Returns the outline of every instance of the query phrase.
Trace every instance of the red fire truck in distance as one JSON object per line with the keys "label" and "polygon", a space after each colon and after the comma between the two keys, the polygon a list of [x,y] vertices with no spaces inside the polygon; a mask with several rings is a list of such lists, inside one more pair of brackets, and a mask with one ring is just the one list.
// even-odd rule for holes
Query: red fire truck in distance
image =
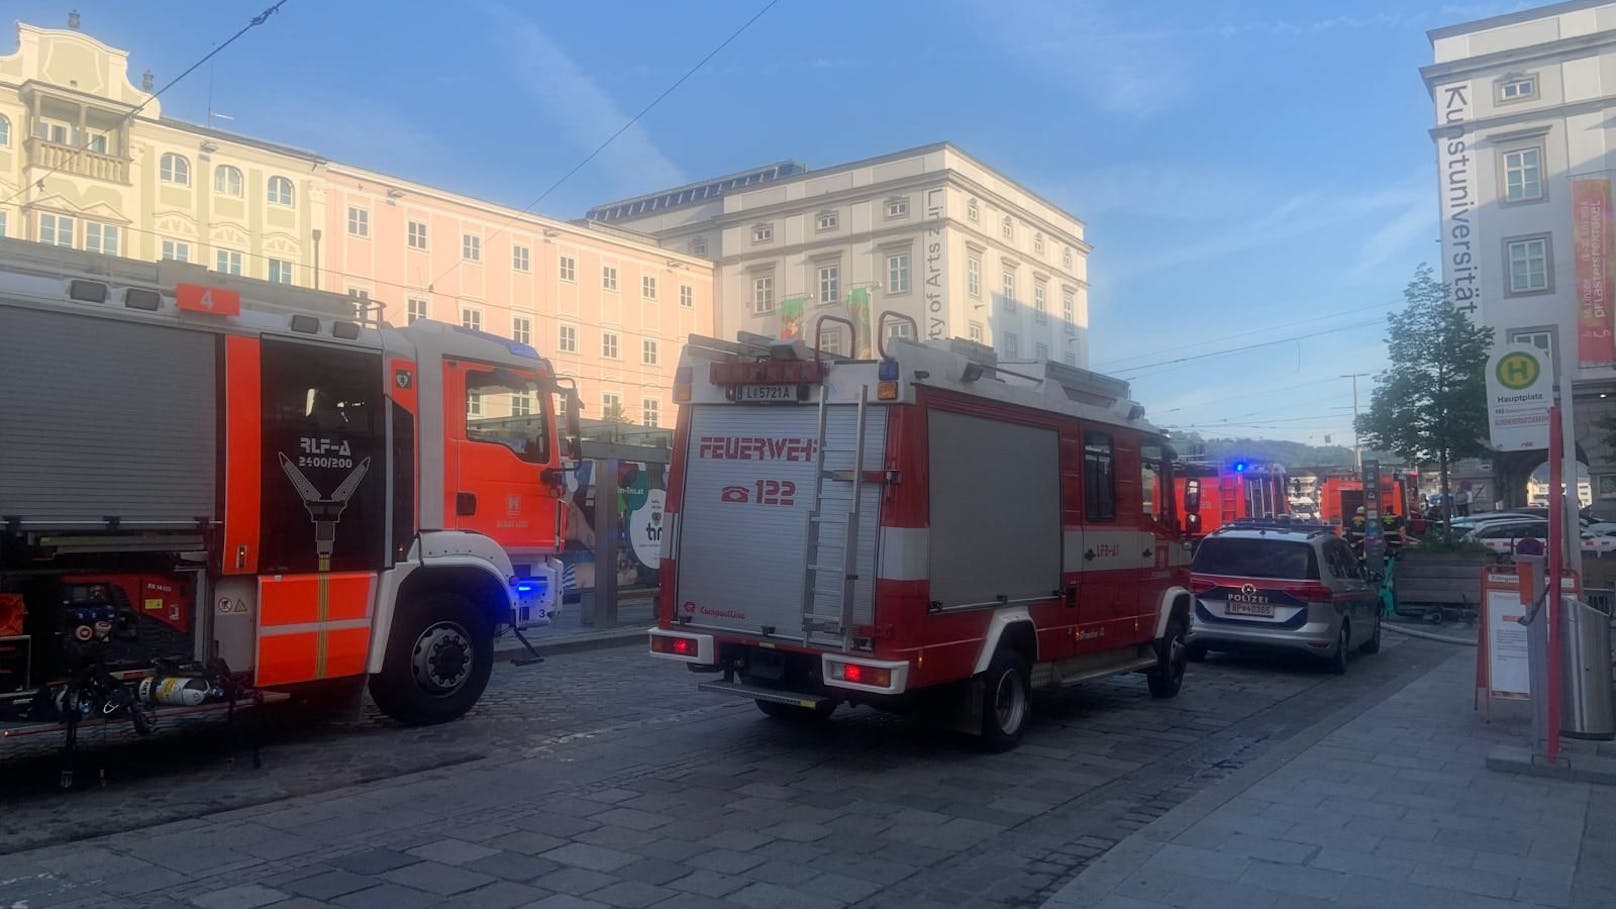
{"label": "red fire truck in distance", "polygon": [[926,707],[995,751],[1015,747],[1023,733],[1030,688],[1066,686],[1117,672],[1146,672],[1152,694],[1171,698],[1182,684],[1189,605],[1188,548],[1171,509],[1172,468],[1166,440],[1129,398],[1126,383],[1054,362],[1004,369],[987,348],[964,341],[889,341],[879,361],[850,361],[812,353],[803,343],[743,336],[740,344],[693,336],[682,353],[673,394],[681,404],[670,471],[657,626],[650,631],[650,654],[724,676],[699,688],[755,700],[763,713],[782,718],[826,716],[842,702],[898,710]]}
{"label": "red fire truck in distance", "polygon": [[[1321,520],[1341,528],[1350,524],[1358,508],[1365,504],[1364,480],[1355,472],[1348,471],[1337,475],[1321,478],[1316,487]],[[1381,515],[1407,519],[1415,513],[1418,497],[1417,475],[1412,472],[1398,472],[1382,476],[1380,483]]]}
{"label": "red fire truck in distance", "polygon": [[1186,530],[1193,537],[1201,537],[1236,519],[1275,517],[1290,513],[1286,475],[1283,465],[1234,460],[1225,464],[1179,463],[1175,471],[1174,494],[1177,509],[1184,517]]}
{"label": "red fire truck in distance", "polygon": [[79,721],[141,720],[147,709],[207,709],[229,689],[252,697],[336,686],[354,691],[367,681],[381,709],[406,723],[434,723],[458,717],[476,702],[490,675],[493,636],[500,628],[543,623],[559,603],[565,457],[576,457],[576,398],[532,347],[427,320],[397,329],[361,313],[344,296],[212,273],[192,264],[142,262],[0,240],[0,659],[0,740],[74,726]]}

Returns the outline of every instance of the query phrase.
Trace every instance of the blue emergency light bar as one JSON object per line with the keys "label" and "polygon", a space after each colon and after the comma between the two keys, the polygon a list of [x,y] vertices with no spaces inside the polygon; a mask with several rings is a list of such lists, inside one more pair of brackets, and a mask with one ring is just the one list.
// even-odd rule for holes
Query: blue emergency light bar
{"label": "blue emergency light bar", "polygon": [[528,344],[476,329],[463,326],[453,326],[455,331],[498,344],[502,346],[515,356],[536,360],[542,359],[536,348]]}

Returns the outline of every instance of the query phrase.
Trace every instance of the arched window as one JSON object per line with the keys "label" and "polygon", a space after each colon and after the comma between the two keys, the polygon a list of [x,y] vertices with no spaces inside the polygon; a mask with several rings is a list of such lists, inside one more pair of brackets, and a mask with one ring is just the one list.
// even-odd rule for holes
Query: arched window
{"label": "arched window", "polygon": [[0,147],[4,147],[10,145],[11,135],[11,125],[9,119],[0,115]]}
{"label": "arched window", "polygon": [[233,166],[225,165],[215,168],[215,192],[234,197],[242,197],[244,190],[244,178],[241,170]]}
{"label": "arched window", "polygon": [[183,185],[190,185],[190,163],[186,158],[174,153],[166,153],[161,156],[160,163],[160,178],[162,182]]}
{"label": "arched window", "polygon": [[267,185],[267,198],[270,203],[286,206],[293,206],[293,184],[288,178],[277,176],[270,178]]}

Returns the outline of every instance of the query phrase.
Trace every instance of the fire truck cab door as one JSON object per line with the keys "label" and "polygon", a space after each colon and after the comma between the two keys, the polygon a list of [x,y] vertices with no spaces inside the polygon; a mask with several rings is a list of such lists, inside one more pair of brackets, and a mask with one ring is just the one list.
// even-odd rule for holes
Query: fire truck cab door
{"label": "fire truck cab door", "polygon": [[445,491],[444,520],[449,528],[483,533],[509,549],[536,549],[554,545],[554,507],[541,480],[542,471],[556,462],[550,430],[551,406],[536,373],[460,360],[444,360]]}

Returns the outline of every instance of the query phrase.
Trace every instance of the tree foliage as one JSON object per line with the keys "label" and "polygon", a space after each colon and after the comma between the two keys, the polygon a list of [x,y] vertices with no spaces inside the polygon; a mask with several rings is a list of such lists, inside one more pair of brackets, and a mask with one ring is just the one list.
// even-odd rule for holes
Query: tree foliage
{"label": "tree foliage", "polygon": [[1368,412],[1359,417],[1357,428],[1364,444],[1396,453],[1412,464],[1438,462],[1444,494],[1448,488],[1447,468],[1455,459],[1489,456],[1485,372],[1493,335],[1492,328],[1475,325],[1465,313],[1449,305],[1445,286],[1434,278],[1429,265],[1422,264],[1404,290],[1405,308],[1388,316],[1388,368],[1379,375]]}
{"label": "tree foliage", "polygon": [[612,401],[603,407],[601,420],[605,422],[616,423],[625,423],[629,422],[620,402],[616,401]]}

